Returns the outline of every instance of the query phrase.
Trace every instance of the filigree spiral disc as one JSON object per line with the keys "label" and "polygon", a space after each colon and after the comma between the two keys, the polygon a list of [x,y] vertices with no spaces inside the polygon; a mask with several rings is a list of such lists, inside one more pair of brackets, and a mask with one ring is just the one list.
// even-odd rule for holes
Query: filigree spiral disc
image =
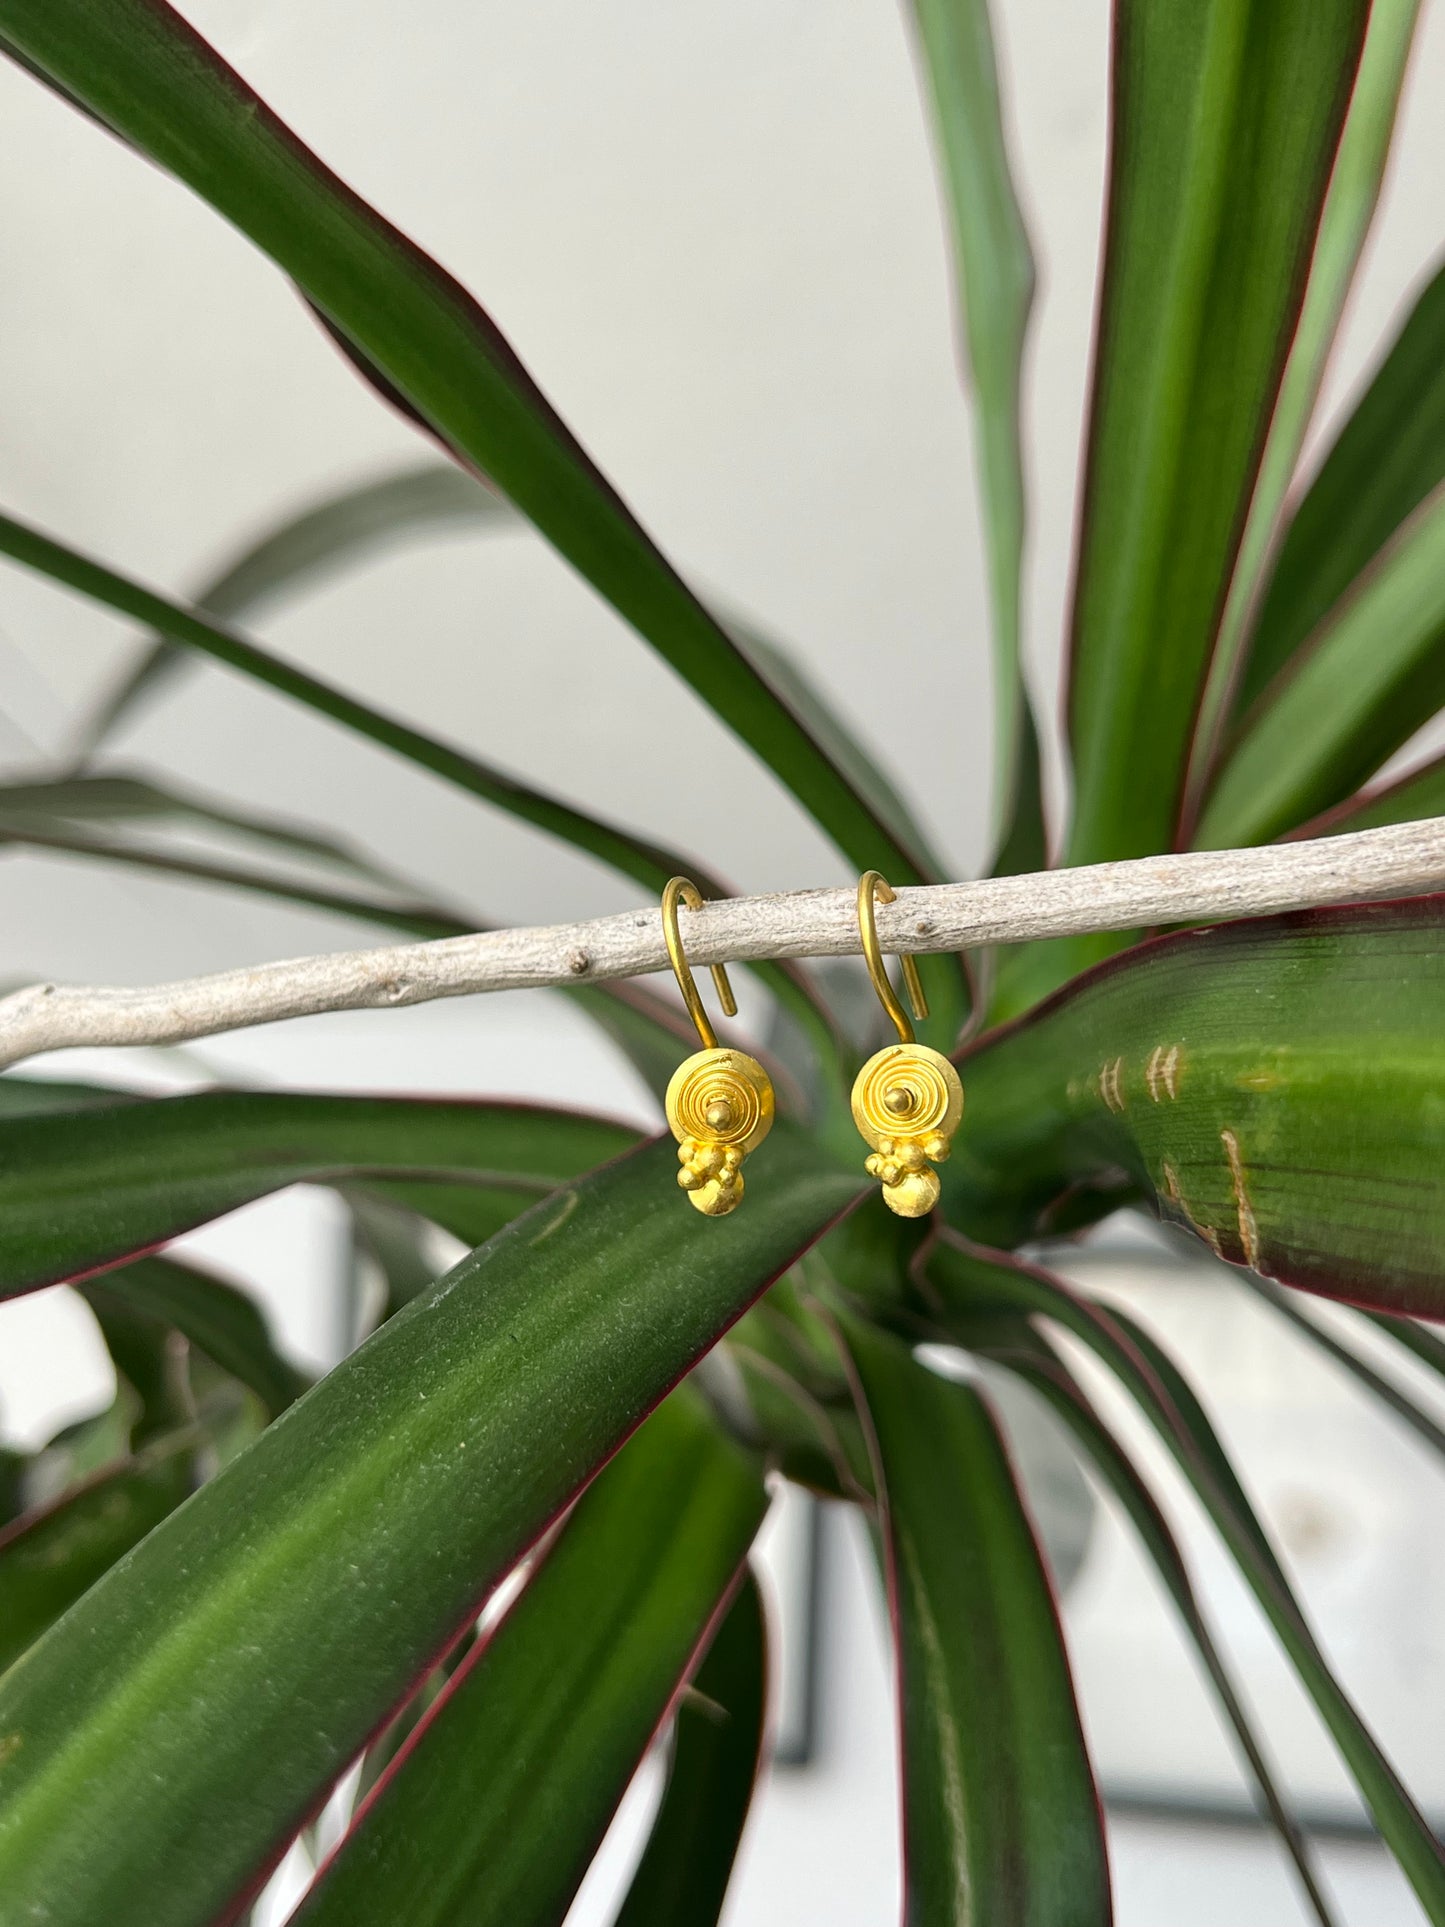
{"label": "filigree spiral disc", "polygon": [[762,1142],[772,1127],[775,1095],[763,1065],[746,1053],[721,1047],[697,1052],[677,1067],[666,1090],[665,1105],[668,1124],[676,1138],[736,1147],[746,1154]]}
{"label": "filigree spiral disc", "polygon": [[963,1092],[957,1071],[948,1059],[925,1045],[899,1043],[880,1050],[863,1066],[854,1084],[851,1103],[854,1120],[862,1136],[876,1151],[883,1141],[923,1140],[936,1134],[948,1139],[956,1131],[963,1112]]}

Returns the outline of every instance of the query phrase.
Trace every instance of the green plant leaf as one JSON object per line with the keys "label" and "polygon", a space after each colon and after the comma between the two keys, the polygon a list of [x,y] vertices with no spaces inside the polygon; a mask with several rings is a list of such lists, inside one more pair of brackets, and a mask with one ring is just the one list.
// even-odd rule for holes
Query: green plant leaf
{"label": "green plant leaf", "polygon": [[1445,1341],[1428,1329],[1409,1318],[1363,1310],[1361,1314],[1421,1362],[1445,1377]]}
{"label": "green plant leaf", "polygon": [[1348,798],[1445,704],[1445,488],[1444,484],[1424,500],[1321,623],[1256,705],[1214,782],[1194,840],[1202,847],[1225,848],[1272,838]]}
{"label": "green plant leaf", "polygon": [[[338,490],[275,525],[202,585],[193,599],[195,607],[223,623],[239,620],[285,596],[312,588],[343,568],[413,534],[456,526],[485,530],[515,524],[512,506],[478,477],[452,465],[433,461]],[[152,637],[84,727],[75,753],[83,761],[166,688],[193,658],[167,637]]]}
{"label": "green plant leaf", "polygon": [[1016,1373],[1036,1391],[1068,1427],[1126,1513],[1173,1604],[1209,1678],[1223,1714],[1233,1732],[1243,1764],[1257,1789],[1260,1810],[1273,1826],[1293,1864],[1305,1898],[1320,1927],[1336,1927],[1335,1919],[1321,1886],[1309,1845],[1280,1788],[1196,1595],[1184,1557],[1165,1516],[1141,1474],[1048,1341],[1022,1317],[1008,1319],[1002,1332],[990,1328],[999,1321],[980,1320],[980,1334],[971,1338],[970,1349]]}
{"label": "green plant leaf", "polygon": [[930,1254],[921,1307],[967,1344],[970,1319],[992,1307],[1048,1317],[1083,1341],[1121,1381],[1169,1449],[1205,1507],[1320,1714],[1376,1823],[1432,1921],[1445,1920],[1445,1852],[1334,1676],[1295,1599],[1278,1560],[1203,1409],[1162,1348],[1122,1314],[1080,1298],[1050,1274],[969,1245],[952,1232],[943,1233]]}
{"label": "green plant leaf", "polygon": [[[313,677],[224,629],[194,611],[188,611],[12,518],[0,514],[0,552],[104,605],[129,615],[324,714],[460,788],[574,845],[659,894],[670,877],[684,870],[706,891],[714,887],[705,870],[685,857],[648,842],[528,786]],[[838,1076],[839,1042],[829,1018],[805,973],[793,964],[754,965],[759,977],[803,1024],[824,1062]],[[966,987],[960,964],[951,970],[957,992],[953,1011],[961,1011]]]}
{"label": "green plant leaf", "polygon": [[463,288],[333,175],[179,15],[157,0],[2,0],[0,33],[144,153],[181,179],[273,259],[467,461],[485,473],[771,769],[860,868],[878,866],[904,883],[924,880],[915,857],[901,849],[780,697],[751,666],[665,558],[538,389],[490,318]]}
{"label": "green plant leaf", "polygon": [[693,1688],[678,1704],[667,1782],[648,1842],[613,1927],[717,1927],[758,1774],[766,1707],[766,1645],[764,1615],[757,1582],[748,1571],[697,1671]]}
{"label": "green plant leaf", "polygon": [[0,1794],[0,1888],[14,1912],[117,1927],[190,1927],[233,1903],[265,1870],[335,1779],[477,1611],[480,1601],[587,1479],[753,1298],[859,1196],[858,1184],[780,1122],[738,1213],[706,1220],[677,1193],[673,1144],[650,1143],[540,1204],[387,1323],[103,1579],[0,1684]]}
{"label": "green plant leaf", "polygon": [[899,1657],[904,1784],[905,1916],[938,1926],[1079,1927],[1112,1919],[1102,1819],[1050,1586],[989,1407],[973,1386],[944,1380],[916,1364],[902,1342],[844,1314],[842,1328],[876,1444],[875,1470],[884,1511],[890,1603]]}
{"label": "green plant leaf", "polygon": [[[1438,268],[1426,284],[1329,451],[1290,521],[1263,593],[1235,699],[1235,717],[1245,717],[1362,574],[1445,477],[1445,267]],[[1396,15],[1407,10],[1396,0]]]}
{"label": "green plant leaf", "polygon": [[180,1503],[190,1486],[189,1459],[195,1440],[186,1438],[181,1443],[103,1471],[52,1504],[21,1515],[0,1532],[0,1676],[107,1571]]}
{"label": "green plant leaf", "polygon": [[1297,1306],[1289,1293],[1267,1280],[1251,1277],[1247,1281],[1259,1296],[1385,1406],[1396,1413],[1413,1432],[1435,1451],[1445,1456],[1445,1429],[1395,1382],[1377,1370],[1350,1347]]}
{"label": "green plant leaf", "polygon": [[962,345],[971,384],[992,606],[994,654],[995,847],[1002,852],[1037,805],[1038,791],[1028,783],[1028,741],[1034,730],[1021,664],[1021,580],[1026,514],[1020,396],[1023,354],[1036,281],[1032,255],[1009,164],[999,79],[987,0],[912,0],[911,8],[930,86],[940,166],[951,216]]}
{"label": "green plant leaf", "polygon": [[255,1393],[271,1417],[276,1417],[308,1387],[309,1379],[279,1354],[260,1310],[252,1300],[230,1283],[175,1259],[150,1257],[136,1260],[80,1287],[93,1310],[118,1302],[179,1332],[217,1365]]}
{"label": "green plant leaf", "polygon": [[[1289,344],[1297,324],[1316,233],[1368,17],[1366,0],[1212,0],[1182,9],[1165,0],[1126,0],[1115,17],[1111,172],[1073,627],[1069,716],[1076,788],[1070,862],[1127,857],[1172,847],[1198,705]],[[1078,947],[1078,957],[1103,954],[1108,942]]]}
{"label": "green plant leaf", "polygon": [[1439,1093],[1445,1073],[1445,897],[1428,897],[1241,922],[1159,938],[1097,968],[1019,1023],[985,1038],[959,1061],[968,1108],[943,1179],[948,1221],[992,1244],[1015,1244],[1050,1227],[1050,1212],[1090,1205],[1094,1215],[1141,1194],[1228,1259],[1288,1283],[1388,1310],[1445,1315],[1439,1254],[1445,1247],[1445,1176],[1440,1163]]}
{"label": "green plant leaf", "polygon": [[537,1927],[561,1921],[648,1744],[705,1643],[767,1507],[759,1469],[718,1431],[699,1395],[682,1390],[662,1405],[588,1488],[498,1629],[476,1647],[362,1811],[295,1917],[296,1927],[356,1927],[404,1920],[418,1927]]}
{"label": "green plant leaf", "polygon": [[105,1269],[257,1198],[298,1182],[332,1183],[350,1176],[447,1176],[514,1189],[518,1180],[545,1189],[636,1144],[637,1132],[607,1119],[519,1104],[348,1097],[296,1093],[219,1091],[0,1121],[0,1298]]}
{"label": "green plant leaf", "polygon": [[1301,826],[1283,841],[1308,838],[1425,819],[1445,813],[1445,756],[1417,767],[1391,784],[1359,792],[1344,803]]}
{"label": "green plant leaf", "polygon": [[[1252,657],[1261,646],[1262,632],[1252,630],[1256,600],[1267,569],[1331,352],[1377,204],[1391,145],[1399,98],[1422,0],[1374,0],[1357,76],[1324,207],[1303,306],[1271,422],[1197,726],[1189,816],[1195,815],[1198,794],[1212,767],[1217,737],[1235,692],[1242,657],[1249,655],[1248,682],[1259,674]],[[1274,590],[1279,588],[1279,571],[1297,538],[1297,517],[1274,567]],[[1292,617],[1277,605],[1268,623],[1293,627]],[[1320,605],[1293,638],[1296,644],[1326,605]],[[1375,470],[1368,490],[1350,492],[1374,497]],[[1292,603],[1301,584],[1283,594]]]}

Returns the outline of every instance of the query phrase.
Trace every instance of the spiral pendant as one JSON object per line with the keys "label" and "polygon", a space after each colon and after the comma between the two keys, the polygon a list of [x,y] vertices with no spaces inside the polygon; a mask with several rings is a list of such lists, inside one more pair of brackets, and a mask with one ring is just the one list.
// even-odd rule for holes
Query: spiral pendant
{"label": "spiral pendant", "polygon": [[865,1161],[868,1173],[882,1181],[884,1201],[898,1216],[923,1217],[935,1206],[942,1187],[933,1166],[947,1158],[962,1115],[964,1100],[960,1079],[954,1065],[940,1053],[915,1042],[886,1046],[866,1062],[855,1081],[851,1099],[854,1122],[874,1154]]}
{"label": "spiral pendant", "polygon": [[774,1095],[768,1075],[757,1059],[737,1050],[717,1047],[699,1051],[679,1065],[668,1085],[664,1103],[669,1126],[679,1143],[679,1183],[696,1209],[708,1216],[722,1216],[736,1208],[744,1192],[743,1159],[765,1139],[773,1123]]}

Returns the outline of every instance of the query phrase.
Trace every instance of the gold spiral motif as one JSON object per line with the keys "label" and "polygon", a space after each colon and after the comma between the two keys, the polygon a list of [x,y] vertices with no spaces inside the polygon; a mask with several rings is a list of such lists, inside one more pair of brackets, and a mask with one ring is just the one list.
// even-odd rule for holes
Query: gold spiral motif
{"label": "gold spiral motif", "polygon": [[852,1112],[858,1130],[873,1150],[864,1167],[881,1182],[884,1201],[895,1214],[910,1218],[926,1216],[936,1204],[942,1187],[932,1165],[947,1158],[963,1111],[963,1089],[954,1066],[938,1052],[916,1043],[901,1043],[881,1049],[861,1068],[852,1091]]}
{"label": "gold spiral motif", "polygon": [[746,1153],[761,1143],[773,1124],[774,1099],[770,1080],[759,1062],[745,1053],[720,1047],[695,1053],[679,1066],[670,1080],[665,1099],[667,1120],[675,1138],[733,1146]]}
{"label": "gold spiral motif", "polygon": [[862,1068],[852,1090],[852,1114],[862,1136],[876,1151],[883,1141],[923,1141],[934,1137],[951,1138],[962,1117],[963,1093],[957,1071],[947,1058],[926,1046],[915,1044],[894,1044],[877,1052]]}

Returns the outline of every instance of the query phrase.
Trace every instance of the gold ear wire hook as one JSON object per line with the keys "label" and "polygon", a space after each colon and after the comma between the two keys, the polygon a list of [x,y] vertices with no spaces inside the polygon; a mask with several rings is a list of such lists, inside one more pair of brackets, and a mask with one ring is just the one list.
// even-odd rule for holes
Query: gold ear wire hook
{"label": "gold ear wire hook", "polygon": [[[857,894],[857,915],[863,952],[871,980],[881,1003],[894,1024],[901,1042],[907,1044],[915,1042],[914,1029],[895,993],[886,972],[876,929],[876,902],[893,903],[897,894],[877,870],[867,872],[860,878]],[[903,976],[914,1014],[921,1021],[928,1016],[928,1006],[914,957],[904,954],[901,959]]]}
{"label": "gold ear wire hook", "polygon": [[[717,1038],[703,1006],[685,955],[679,928],[678,907],[680,901],[693,911],[702,908],[703,900],[696,886],[687,878],[679,876],[671,879],[663,891],[661,911],[664,934],[669,956],[683,999],[705,1049],[717,1049]],[[710,969],[725,1016],[736,1017],[737,1007],[725,968],[716,963]]]}

